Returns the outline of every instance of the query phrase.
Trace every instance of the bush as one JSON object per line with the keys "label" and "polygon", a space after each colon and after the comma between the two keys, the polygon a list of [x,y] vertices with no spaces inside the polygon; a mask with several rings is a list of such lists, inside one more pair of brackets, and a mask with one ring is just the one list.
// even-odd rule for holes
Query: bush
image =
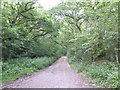
{"label": "bush", "polygon": [[118,69],[117,65],[113,62],[111,62],[105,61],[104,63],[100,65],[96,65],[95,63],[87,66],[87,68],[85,70],[87,75],[89,75],[93,77],[91,78],[99,79],[99,81],[97,83],[99,82],[101,85],[102,86],[106,86],[112,88],[117,88],[119,78],[118,80]]}
{"label": "bush", "polygon": [[42,57],[40,58],[33,58],[35,59],[25,58],[13,59],[3,62],[2,69],[3,73],[2,71],[2,81],[5,82],[11,81],[16,79],[17,78],[18,78],[24,74],[29,74],[44,68],[52,64],[56,59],[55,57]]}
{"label": "bush", "polygon": [[117,88],[118,86],[119,79],[118,74],[118,64],[114,63],[115,62],[105,61],[101,64],[99,64],[96,62],[91,63],[87,61],[83,61],[77,60],[75,62],[75,59],[71,59],[70,61],[69,59],[69,62],[73,68],[79,72],[85,71],[84,72],[83,74],[87,76],[92,77],[88,79],[93,83],[97,84],[97,85],[102,87]]}

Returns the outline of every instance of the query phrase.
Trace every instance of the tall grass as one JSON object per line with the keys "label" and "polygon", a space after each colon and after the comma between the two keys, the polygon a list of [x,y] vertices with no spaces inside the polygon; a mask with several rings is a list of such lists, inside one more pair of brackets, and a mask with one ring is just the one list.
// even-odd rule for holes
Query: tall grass
{"label": "tall grass", "polygon": [[101,87],[116,88],[120,87],[119,86],[119,82],[120,78],[118,76],[118,64],[114,62],[111,62],[107,60],[103,61],[105,62],[100,63],[96,62],[92,62],[92,63],[87,61],[73,60],[75,59],[71,58],[69,60],[70,65],[78,72],[83,72],[82,74],[85,76],[87,76],[87,79],[92,83],[96,84],[96,86]]}
{"label": "tall grass", "polygon": [[16,79],[17,78],[18,78],[24,74],[30,74],[46,67],[52,64],[56,59],[57,58],[51,57],[42,57],[40,58],[36,58],[32,59],[30,58],[26,58],[12,59],[5,62],[3,62],[2,67],[2,81],[3,83],[6,82],[12,81]]}

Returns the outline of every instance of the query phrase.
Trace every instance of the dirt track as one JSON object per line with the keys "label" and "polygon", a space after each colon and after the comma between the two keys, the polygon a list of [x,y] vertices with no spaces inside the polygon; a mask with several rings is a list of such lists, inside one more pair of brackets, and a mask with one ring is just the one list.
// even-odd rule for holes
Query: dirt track
{"label": "dirt track", "polygon": [[26,78],[22,79],[20,79],[11,84],[6,87],[8,88],[93,88],[95,87],[90,84],[91,83],[86,82],[86,80],[72,69],[70,67],[67,61],[67,57],[65,56],[63,56],[52,65],[46,69],[43,70],[33,74],[33,75],[30,76]]}

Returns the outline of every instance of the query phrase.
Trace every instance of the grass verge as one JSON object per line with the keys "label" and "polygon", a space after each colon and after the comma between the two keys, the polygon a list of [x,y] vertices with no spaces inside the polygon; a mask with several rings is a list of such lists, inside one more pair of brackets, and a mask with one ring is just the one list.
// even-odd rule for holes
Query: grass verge
{"label": "grass verge", "polygon": [[95,62],[91,62],[93,63],[86,61],[82,61],[76,60],[72,58],[70,58],[69,61],[70,64],[72,68],[73,68],[78,72],[83,72],[82,75],[88,78],[87,79],[88,81],[92,83],[99,87],[114,88],[118,88],[120,78],[118,76],[118,67],[119,65],[114,62],[109,62],[111,61],[106,60],[101,63]]}
{"label": "grass verge", "polygon": [[25,74],[30,74],[46,67],[51,65],[56,59],[57,58],[51,57],[42,57],[38,58],[33,58],[35,59],[28,58],[24,58],[12,59],[5,62],[1,62],[0,63],[2,63],[2,80],[0,80],[1,81],[3,81],[0,83],[3,83],[15,80],[15,79],[20,77]]}

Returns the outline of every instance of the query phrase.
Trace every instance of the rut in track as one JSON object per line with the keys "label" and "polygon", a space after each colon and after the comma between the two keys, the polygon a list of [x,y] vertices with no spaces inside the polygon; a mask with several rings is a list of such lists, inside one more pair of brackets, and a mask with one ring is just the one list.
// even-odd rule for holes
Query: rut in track
{"label": "rut in track", "polygon": [[66,56],[62,56],[61,58],[56,61],[56,62],[46,69],[42,70],[38,71],[40,72],[35,73],[32,75],[26,78],[20,79],[16,81],[9,85],[7,85],[7,88],[94,88],[96,87],[92,86],[93,85],[89,83],[81,76],[72,69],[70,67],[67,61],[67,57]]}

